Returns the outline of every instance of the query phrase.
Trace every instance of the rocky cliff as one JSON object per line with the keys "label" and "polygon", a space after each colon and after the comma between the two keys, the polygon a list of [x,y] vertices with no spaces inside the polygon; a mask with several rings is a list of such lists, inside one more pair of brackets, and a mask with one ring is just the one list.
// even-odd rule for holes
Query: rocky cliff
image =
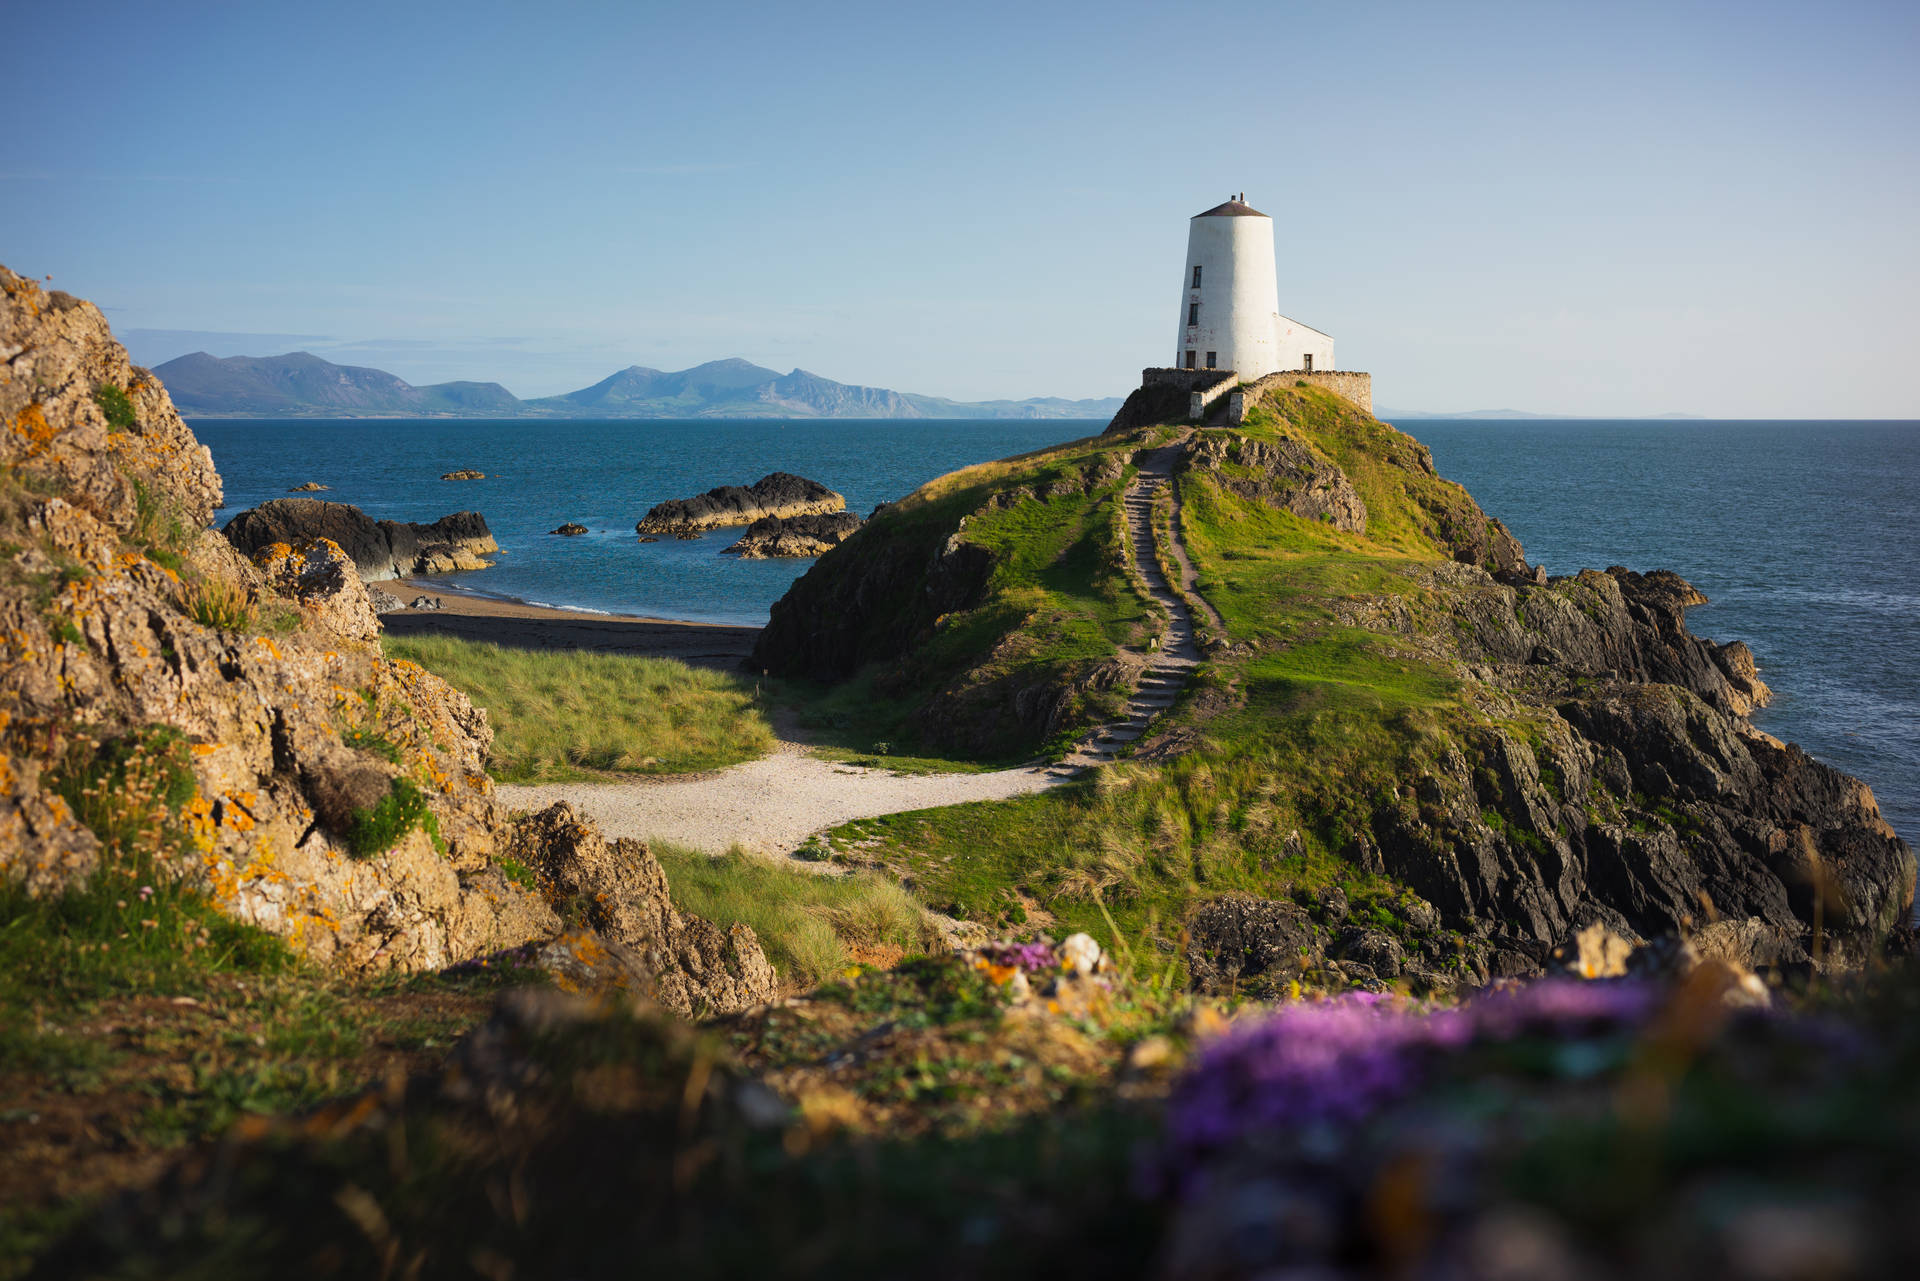
{"label": "rocky cliff", "polygon": [[[492,730],[466,697],[416,665],[382,658],[375,620],[353,557],[316,531],[287,529],[248,556],[207,526],[221,495],[220,477],[152,374],[131,365],[95,307],[0,269],[0,652],[0,881],[35,896],[63,894],[129,871],[183,881],[238,918],[285,937],[313,961],[348,970],[425,969],[557,935],[584,857],[539,842],[537,858],[507,824],[485,769]],[[623,940],[648,964],[672,970],[687,1007],[772,994],[752,935],[695,951],[749,975],[710,995],[689,972],[661,877],[648,875],[642,850],[626,850],[621,873],[589,876],[602,900],[648,903],[658,940],[636,925]]]}
{"label": "rocky cliff", "polygon": [[1577,929],[1598,921],[1628,937],[1654,937],[1723,919],[1742,923],[1743,963],[1856,965],[1913,906],[1914,855],[1882,819],[1867,786],[1756,730],[1747,717],[1769,697],[1747,646],[1694,637],[1685,616],[1705,599],[1677,575],[1610,569],[1549,580],[1506,528],[1435,471],[1419,443],[1324,392],[1283,388],[1241,428],[1192,431],[1183,423],[1120,423],[1100,440],[956,474],[885,510],[815,565],[776,606],[751,663],[761,669],[837,681],[859,673],[902,705],[905,730],[944,750],[1041,746],[1098,719],[1102,685],[1125,685],[1152,658],[1153,624],[1131,645],[1121,629],[1072,625],[1113,617],[1130,591],[1113,507],[1135,452],[1178,439],[1184,538],[1199,569],[1199,589],[1225,619],[1194,694],[1150,725],[1134,756],[1123,784],[1163,798],[1145,833],[1116,832],[1130,870],[1176,900],[1204,902],[1220,880],[1267,900],[1301,895],[1317,945],[1339,957],[1342,919],[1301,887],[1316,878],[1388,881],[1420,906],[1394,918],[1412,970],[1529,974]]}
{"label": "rocky cliff", "polygon": [[842,512],[846,506],[843,496],[814,481],[788,473],[776,471],[747,486],[723,485],[691,498],[671,500],[655,505],[637,524],[636,532],[643,535],[696,533],[707,529],[746,525],[765,518],[785,518]]}

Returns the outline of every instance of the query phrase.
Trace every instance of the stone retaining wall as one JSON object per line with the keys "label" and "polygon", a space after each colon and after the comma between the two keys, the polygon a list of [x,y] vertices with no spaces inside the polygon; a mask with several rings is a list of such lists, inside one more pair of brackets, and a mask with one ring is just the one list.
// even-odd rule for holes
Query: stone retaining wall
{"label": "stone retaining wall", "polygon": [[1348,400],[1368,413],[1372,413],[1371,378],[1369,373],[1339,370],[1309,371],[1297,370],[1276,372],[1232,391],[1227,417],[1229,422],[1236,424],[1244,420],[1246,409],[1255,404],[1269,391],[1277,387],[1303,385],[1322,387]]}

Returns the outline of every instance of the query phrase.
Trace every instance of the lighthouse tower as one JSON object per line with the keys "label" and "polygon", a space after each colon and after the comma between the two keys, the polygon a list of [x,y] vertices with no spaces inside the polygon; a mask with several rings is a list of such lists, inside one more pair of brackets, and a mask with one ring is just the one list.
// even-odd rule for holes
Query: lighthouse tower
{"label": "lighthouse tower", "polygon": [[1246,204],[1243,194],[1191,218],[1175,362],[1177,368],[1233,370],[1243,383],[1280,371],[1333,369],[1333,338],[1285,317],[1278,312],[1273,220]]}

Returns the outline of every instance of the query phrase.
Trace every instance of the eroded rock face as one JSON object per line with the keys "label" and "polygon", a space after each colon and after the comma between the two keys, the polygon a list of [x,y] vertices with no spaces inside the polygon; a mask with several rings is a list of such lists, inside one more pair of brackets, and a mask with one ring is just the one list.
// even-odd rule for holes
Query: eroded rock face
{"label": "eroded rock face", "polygon": [[1342,470],[1300,441],[1288,437],[1273,442],[1209,432],[1199,435],[1185,447],[1181,468],[1206,470],[1213,483],[1250,500],[1312,520],[1324,521],[1347,532],[1364,533],[1368,516],[1364,502]]}
{"label": "eroded rock face", "polygon": [[337,544],[351,559],[363,582],[486,568],[485,555],[499,551],[482,515],[476,512],[457,512],[429,524],[375,520],[353,505],[314,499],[276,499],[235,515],[221,531],[233,546],[249,557],[276,544],[296,545],[323,538]]}
{"label": "eroded rock face", "polygon": [[763,517],[749,525],[743,536],[725,551],[748,559],[816,557],[844,541],[858,529],[862,522],[856,514],[842,511],[829,514],[788,517]]}
{"label": "eroded rock face", "polygon": [[708,529],[749,524],[766,517],[796,517],[844,511],[845,498],[821,484],[789,473],[775,472],[748,486],[721,486],[693,498],[664,501],[651,509],[638,523],[635,531],[642,535],[689,534]]}
{"label": "eroded rock face", "polygon": [[562,801],[517,823],[508,850],[533,870],[545,895],[565,915],[591,927],[595,935],[627,953],[615,963],[632,976],[628,983],[641,994],[684,1015],[730,1014],[772,1001],[777,994],[777,978],[751,927],[739,923],[724,931],[699,917],[678,912],[671,903],[665,871],[643,843],[625,838],[609,843],[592,826],[579,820],[567,804]]}

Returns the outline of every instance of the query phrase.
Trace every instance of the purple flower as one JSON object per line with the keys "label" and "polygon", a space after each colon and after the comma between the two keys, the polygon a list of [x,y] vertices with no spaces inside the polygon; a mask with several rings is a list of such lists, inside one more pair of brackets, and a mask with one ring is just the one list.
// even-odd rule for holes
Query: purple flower
{"label": "purple flower", "polygon": [[1547,980],[1520,988],[1490,993],[1462,1008],[1425,1011],[1400,1006],[1381,994],[1353,993],[1330,1001],[1286,1006],[1258,1023],[1235,1030],[1211,1045],[1176,1086],[1169,1104],[1165,1167],[1178,1187],[1191,1188],[1194,1175],[1210,1156],[1259,1133],[1292,1132],[1328,1125],[1343,1127],[1362,1122],[1419,1085],[1433,1060],[1477,1043],[1508,1041],[1522,1035],[1585,1035],[1634,1026],[1646,1020],[1658,1004],[1658,992],[1640,984]]}
{"label": "purple flower", "polygon": [[1016,968],[1028,973],[1048,972],[1059,968],[1054,946],[1043,942],[1034,941],[1023,943],[998,942],[985,945],[979,949],[981,955],[995,965]]}

